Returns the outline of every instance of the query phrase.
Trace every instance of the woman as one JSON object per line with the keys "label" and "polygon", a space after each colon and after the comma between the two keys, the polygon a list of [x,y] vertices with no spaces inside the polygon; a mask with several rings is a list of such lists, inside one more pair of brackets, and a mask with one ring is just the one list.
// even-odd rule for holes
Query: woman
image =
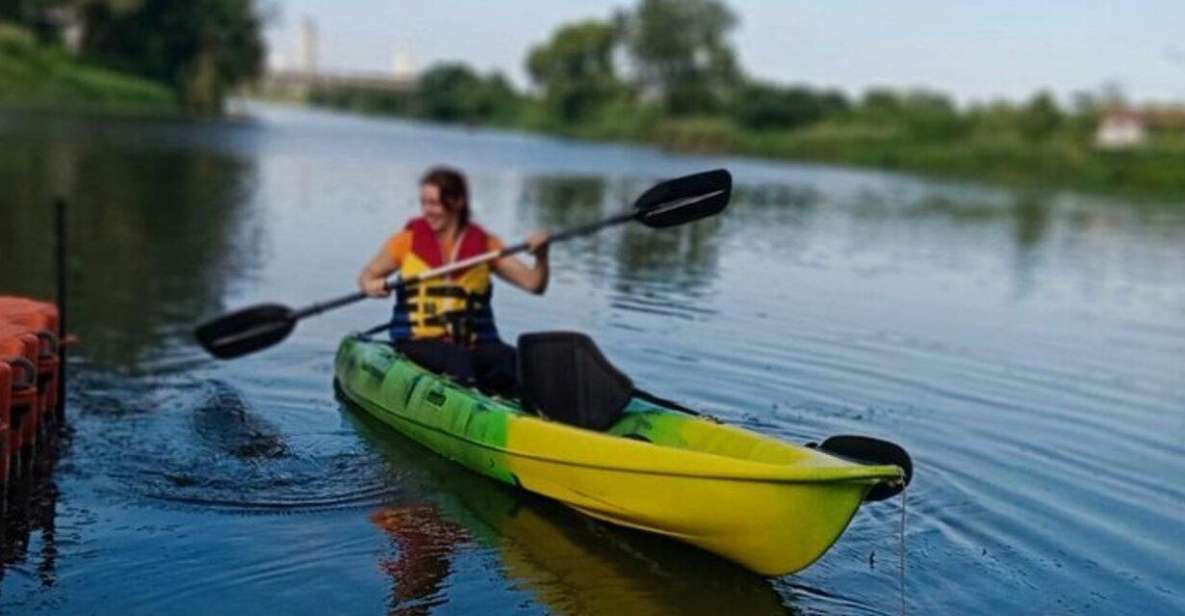
{"label": "woman", "polygon": [[[398,289],[390,336],[397,349],[418,364],[433,371],[447,374],[488,391],[512,394],[517,384],[515,349],[499,339],[491,307],[492,273],[529,292],[542,295],[548,285],[548,234],[536,231],[527,240],[536,262],[531,267],[512,255],[412,287]],[[420,181],[421,217],[410,220],[403,230],[391,237],[363,270],[357,283],[371,297],[388,297],[387,278],[397,270],[406,279],[433,268],[502,248],[501,241],[470,220],[468,191],[464,177],[457,170],[441,167],[429,170]]]}

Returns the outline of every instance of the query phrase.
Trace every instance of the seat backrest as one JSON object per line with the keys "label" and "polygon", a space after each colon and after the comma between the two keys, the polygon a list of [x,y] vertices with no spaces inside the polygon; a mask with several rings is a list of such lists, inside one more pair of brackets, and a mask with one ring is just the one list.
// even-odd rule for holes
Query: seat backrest
{"label": "seat backrest", "polygon": [[619,420],[634,391],[632,381],[607,360],[588,336],[574,332],[539,332],[520,335],[518,342],[518,368],[524,408],[551,419],[587,429],[606,430]]}

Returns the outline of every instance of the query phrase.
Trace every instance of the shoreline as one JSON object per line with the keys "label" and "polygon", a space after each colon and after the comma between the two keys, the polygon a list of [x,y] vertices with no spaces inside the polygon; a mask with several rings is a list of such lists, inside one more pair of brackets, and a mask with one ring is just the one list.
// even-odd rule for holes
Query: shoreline
{"label": "shoreline", "polygon": [[[1111,151],[1083,148],[1059,140],[1025,147],[1023,157],[1014,156],[1016,149],[972,140],[943,143],[895,143],[891,141],[857,144],[844,140],[810,141],[810,128],[774,133],[766,138],[738,130],[727,139],[681,139],[659,128],[646,135],[598,133],[583,125],[566,130],[554,130],[527,122],[444,122],[418,117],[287,99],[283,100],[246,94],[242,100],[332,112],[365,118],[388,118],[436,126],[504,130],[523,134],[605,144],[648,147],[677,154],[738,156],[762,161],[820,165],[864,171],[910,174],[927,180],[971,182],[992,188],[1028,190],[1067,190],[1091,195],[1128,198],[1143,202],[1185,202],[1185,145]],[[833,147],[832,155],[816,153],[827,145]],[[664,120],[677,123],[687,120]]]}

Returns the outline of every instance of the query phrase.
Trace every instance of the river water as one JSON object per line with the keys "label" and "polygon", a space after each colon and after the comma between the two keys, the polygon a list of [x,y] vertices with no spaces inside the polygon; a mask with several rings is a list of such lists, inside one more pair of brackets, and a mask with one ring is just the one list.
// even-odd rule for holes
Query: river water
{"label": "river water", "polygon": [[390,308],[376,300],[305,321],[285,344],[231,363],[208,359],[191,341],[195,322],[258,300],[298,304],[349,292],[358,269],[416,208],[416,179],[430,163],[457,164],[469,173],[477,220],[510,242],[537,228],[557,229],[607,216],[657,179],[722,166],[735,175],[734,202],[723,216],[675,230],[618,229],[553,247],[553,282],[543,298],[500,287],[494,303],[504,337],[542,329],[582,329],[643,388],[704,408],[732,423],[796,442],[849,432],[891,439],[910,449],[918,469],[908,493],[904,598],[909,613],[1170,614],[1185,608],[1185,203],[1142,203],[1049,190],[1010,190],[874,172],[719,157],[680,156],[636,148],[249,104],[247,118],[220,122],[0,114],[0,294],[52,295],[50,197],[62,193],[70,199],[72,330],[79,334],[68,398],[71,429],[37,494],[8,509],[0,552],[0,608],[5,613],[397,613],[656,614],[719,613],[896,614],[901,611],[900,498],[863,507],[844,536],[818,563],[797,575],[767,580],[692,548],[603,524],[468,473],[342,407],[331,391],[331,361],[341,334],[383,321]]}

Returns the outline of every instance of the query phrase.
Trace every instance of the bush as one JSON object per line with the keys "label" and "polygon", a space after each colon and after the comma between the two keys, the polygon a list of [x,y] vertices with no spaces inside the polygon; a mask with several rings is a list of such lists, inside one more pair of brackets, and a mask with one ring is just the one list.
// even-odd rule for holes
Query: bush
{"label": "bush", "polygon": [[818,92],[806,87],[781,87],[769,84],[751,83],[740,89],[732,108],[732,115],[741,127],[757,130],[792,129],[816,123],[827,117],[846,111],[849,107],[848,101],[841,93],[833,91]]}
{"label": "bush", "polygon": [[733,151],[738,141],[739,135],[737,129],[728,119],[711,116],[696,116],[664,120],[658,123],[649,136],[651,141],[663,147],[688,152],[712,152]]}
{"label": "bush", "polygon": [[439,64],[425,71],[420,78],[417,96],[417,115],[426,119],[443,122],[480,122],[511,123],[521,112],[522,100],[505,78],[496,73],[487,78],[482,77],[463,64]]}

